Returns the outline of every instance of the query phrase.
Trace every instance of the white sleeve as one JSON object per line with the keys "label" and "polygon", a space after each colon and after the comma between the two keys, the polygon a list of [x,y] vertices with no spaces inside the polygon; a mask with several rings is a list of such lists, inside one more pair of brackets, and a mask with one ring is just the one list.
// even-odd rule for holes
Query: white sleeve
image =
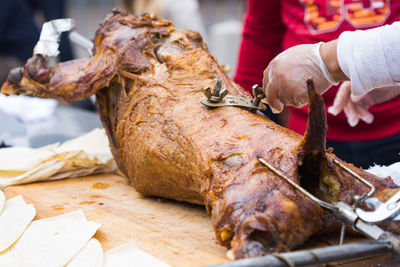
{"label": "white sleeve", "polygon": [[352,93],[356,96],[364,94],[372,89],[387,86],[400,86],[400,22],[395,22],[392,24],[364,31],[344,32],[339,36],[337,47],[338,62],[342,70],[351,81],[352,85]]}

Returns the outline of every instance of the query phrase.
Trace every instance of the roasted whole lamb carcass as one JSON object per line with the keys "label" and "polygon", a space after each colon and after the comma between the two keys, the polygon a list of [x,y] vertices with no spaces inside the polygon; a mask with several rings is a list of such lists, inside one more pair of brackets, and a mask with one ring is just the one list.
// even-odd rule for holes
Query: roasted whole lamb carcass
{"label": "roasted whole lamb carcass", "polygon": [[[309,86],[309,124],[304,137],[277,125],[264,116],[242,108],[230,107],[210,109],[201,104],[200,100],[204,97],[203,88],[214,84],[219,79],[231,95],[250,97],[248,93],[229,79],[210,53],[198,33],[174,28],[171,22],[146,15],[136,17],[116,8],[102,23],[95,34],[93,58],[75,60],[47,67],[46,58],[40,55],[34,55],[23,68],[13,69],[2,89],[3,94],[22,94],[60,99],[66,101],[76,101],[96,94],[98,112],[107,131],[112,152],[121,170],[131,181],[136,190],[146,196],[156,196],[205,205],[211,215],[217,238],[221,244],[232,250],[235,258],[252,257],[278,251],[287,251],[302,244],[313,235],[335,230],[339,223],[331,215],[280,178],[259,162],[260,156],[291,179],[325,201],[343,201],[351,204],[350,191],[360,195],[370,190],[346,171],[333,162],[336,158],[332,151],[325,149],[325,137],[326,127],[324,105],[320,96]],[[376,186],[375,196],[384,201],[397,192],[398,188],[390,178],[382,179],[346,163],[341,162]],[[387,225],[394,232],[399,232],[393,223]]]}

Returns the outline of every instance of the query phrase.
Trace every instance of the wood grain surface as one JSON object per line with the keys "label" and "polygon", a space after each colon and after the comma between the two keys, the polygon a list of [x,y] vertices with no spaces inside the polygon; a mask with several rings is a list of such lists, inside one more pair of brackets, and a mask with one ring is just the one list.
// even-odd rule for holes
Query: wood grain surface
{"label": "wood grain surface", "polygon": [[[3,190],[7,198],[22,194],[26,202],[34,205],[37,212],[35,219],[50,217],[78,209],[82,209],[89,220],[101,223],[101,227],[97,232],[95,236],[101,243],[105,251],[109,250],[132,240],[143,250],[173,266],[199,266],[219,263],[227,261],[225,248],[217,244],[210,217],[203,207],[174,201],[156,198],[144,198],[134,190],[125,177],[111,174],[104,174],[93,176],[9,187]],[[398,266],[388,255],[365,260],[350,262],[342,266]],[[314,238],[305,244],[302,248],[325,246],[338,236],[323,238]]]}

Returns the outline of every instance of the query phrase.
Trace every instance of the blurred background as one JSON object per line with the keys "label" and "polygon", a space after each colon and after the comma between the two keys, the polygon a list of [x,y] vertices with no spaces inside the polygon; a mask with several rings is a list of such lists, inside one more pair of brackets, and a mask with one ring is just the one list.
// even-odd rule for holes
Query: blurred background
{"label": "blurred background", "polygon": [[[229,76],[234,75],[242,26],[243,17],[246,10],[246,0],[0,0],[0,85],[4,82],[10,69],[17,66],[22,66],[32,54],[33,48],[37,42],[42,24],[46,21],[58,18],[69,17],[75,19],[77,31],[87,38],[92,39],[96,30],[106,14],[110,12],[114,7],[121,7],[136,15],[145,12],[154,13],[160,17],[172,20],[177,28],[190,29],[200,32],[207,44],[212,54],[217,58],[218,62],[230,68]],[[56,142],[61,142],[83,134],[97,127],[102,127],[101,123],[90,99],[71,105],[56,102],[55,100],[26,97],[6,97],[0,94],[0,147],[13,146],[24,146],[37,147]],[[53,63],[70,60],[75,58],[88,57],[87,51],[70,43],[66,34],[61,37],[60,55]]]}
{"label": "blurred background", "polygon": [[[136,1],[136,3],[143,2],[147,4],[139,5],[135,5],[135,1],[113,0],[65,0],[66,10],[67,16],[75,19],[77,24],[77,30],[86,37],[92,38],[98,26],[98,24],[104,17],[108,13],[115,7],[122,7],[126,9],[130,7],[130,12],[139,14],[143,11],[148,11],[156,13],[163,18],[172,20],[178,28],[190,29],[199,31],[207,43],[211,52],[215,56],[220,64],[225,64],[231,67],[230,75],[233,75],[236,64],[238,48],[239,44],[243,17],[246,10],[246,0],[199,0],[195,1],[189,0],[160,0],[154,1],[150,0]],[[78,57],[87,56],[86,50],[74,47],[74,51]],[[160,5],[156,8],[153,6]]]}

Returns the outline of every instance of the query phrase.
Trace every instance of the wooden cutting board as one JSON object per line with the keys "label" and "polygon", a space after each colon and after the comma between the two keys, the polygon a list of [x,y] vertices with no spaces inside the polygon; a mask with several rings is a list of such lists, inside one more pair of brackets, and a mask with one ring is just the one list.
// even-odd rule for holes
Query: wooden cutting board
{"label": "wooden cutting board", "polygon": [[92,176],[9,187],[3,190],[7,198],[22,194],[26,202],[34,205],[37,212],[35,219],[50,217],[78,209],[82,209],[88,219],[100,223],[101,227],[94,236],[101,242],[104,252],[132,240],[138,247],[156,257],[174,266],[195,266],[212,264],[227,261],[225,248],[217,245],[210,217],[206,212],[204,207],[156,198],[143,198],[135,191],[126,178],[110,174]]}
{"label": "wooden cutting board", "polygon": [[[143,250],[173,266],[196,266],[209,265],[228,261],[225,248],[217,244],[210,217],[206,212],[205,207],[156,198],[144,198],[134,190],[126,178],[111,174],[103,174],[94,176],[8,187],[4,191],[7,198],[22,194],[26,202],[34,205],[37,212],[35,219],[50,217],[69,212],[78,209],[82,209],[88,219],[100,223],[101,227],[97,232],[95,236],[102,244],[104,252],[132,240]],[[376,258],[349,263],[341,266],[398,266],[390,257],[384,256]],[[320,239],[311,239],[303,248],[326,246],[327,242]]]}

